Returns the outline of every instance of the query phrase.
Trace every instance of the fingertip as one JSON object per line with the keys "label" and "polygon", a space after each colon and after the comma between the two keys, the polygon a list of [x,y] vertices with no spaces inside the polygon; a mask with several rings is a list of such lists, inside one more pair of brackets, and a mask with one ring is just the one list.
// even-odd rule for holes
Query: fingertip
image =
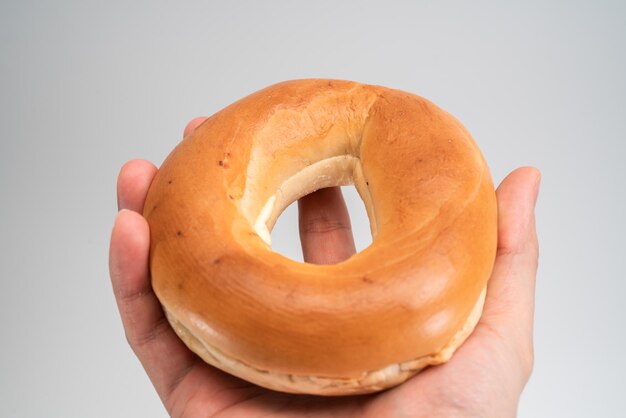
{"label": "fingertip", "polygon": [[156,169],[156,166],[148,160],[137,158],[131,159],[124,163],[121,168],[120,172],[128,170]]}
{"label": "fingertip", "polygon": [[517,252],[536,247],[536,235],[534,229],[534,211],[541,179],[541,172],[533,167],[521,167],[511,173],[505,178],[497,189],[498,217],[498,249],[500,253]]}
{"label": "fingertip", "polygon": [[501,183],[497,190],[497,193],[502,193],[507,191],[511,188],[519,189],[519,187],[532,186],[534,190],[539,184],[541,180],[542,174],[538,168],[530,166],[523,166],[513,171],[507,175]]}
{"label": "fingertip", "polygon": [[183,136],[185,137],[189,135],[191,133],[208,118],[204,116],[200,116],[193,119],[187,124],[184,130]]}
{"label": "fingertip", "polygon": [[536,203],[537,199],[542,178],[542,172],[537,168],[533,166],[524,166],[516,170],[512,173],[518,180],[526,183],[530,189],[530,196],[532,197],[533,207]]}
{"label": "fingertip", "polygon": [[117,194],[118,210],[125,209],[130,209],[136,211],[141,211],[149,186],[158,170],[156,166],[147,160],[139,159],[134,159],[127,162],[122,166],[118,175],[117,188]]}
{"label": "fingertip", "polygon": [[524,208],[527,216],[529,213],[528,208],[533,209],[537,199],[541,178],[541,173],[536,167],[522,167],[515,170],[505,177],[497,189],[496,193],[498,200],[499,209],[510,210],[512,206],[518,208]]}

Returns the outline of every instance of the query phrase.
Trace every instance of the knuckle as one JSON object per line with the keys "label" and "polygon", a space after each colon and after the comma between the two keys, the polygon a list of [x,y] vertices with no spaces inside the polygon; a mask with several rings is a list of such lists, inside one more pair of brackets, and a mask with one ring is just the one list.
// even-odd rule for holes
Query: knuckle
{"label": "knuckle", "polygon": [[136,352],[151,343],[155,341],[165,333],[172,329],[171,328],[165,316],[163,316],[148,329],[142,332],[133,333],[127,331],[126,336],[127,340],[132,348]]}
{"label": "knuckle", "polygon": [[317,217],[309,220],[301,224],[301,232],[309,234],[322,234],[329,233],[342,230],[351,230],[350,224],[338,219],[329,219],[321,217]]}

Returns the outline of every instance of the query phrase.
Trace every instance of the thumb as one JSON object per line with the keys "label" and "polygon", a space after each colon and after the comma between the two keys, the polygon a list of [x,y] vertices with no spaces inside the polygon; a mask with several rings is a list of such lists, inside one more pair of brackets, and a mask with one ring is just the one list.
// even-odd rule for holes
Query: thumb
{"label": "thumb", "polygon": [[535,286],[538,257],[538,244],[535,225],[534,209],[538,193],[541,175],[536,168],[524,167],[514,171],[505,178],[497,190],[498,212],[498,249],[493,271],[489,282],[483,314],[478,327],[487,328],[503,339],[508,346],[519,355],[519,359],[526,367],[528,375],[532,369],[533,353],[533,326]]}

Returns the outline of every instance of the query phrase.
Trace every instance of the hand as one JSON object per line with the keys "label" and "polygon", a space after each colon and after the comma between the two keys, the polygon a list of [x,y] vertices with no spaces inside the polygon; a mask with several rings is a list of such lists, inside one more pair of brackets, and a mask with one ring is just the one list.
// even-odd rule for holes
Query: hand
{"label": "hand", "polygon": [[[446,364],[428,368],[398,387],[373,395],[328,398],[278,393],[254,385],[227,374],[203,362],[180,341],[166,320],[160,305],[151,288],[148,263],[149,247],[149,227],[141,214],[148,188],[157,170],[152,164],[141,160],[133,160],[124,165],[118,178],[118,212],[112,234],[110,249],[110,271],[113,288],[128,341],[150,378],[170,415],[174,417],[252,417],[269,416],[350,417],[512,417],[516,415],[518,400],[532,370],[534,293],[538,254],[534,217],[534,208],[540,181],[538,169],[522,168],[512,172],[497,189],[499,214],[497,259],[490,280],[483,314],[474,332]],[[300,233],[305,261],[315,263],[335,263],[347,258],[355,252],[348,213],[339,188],[329,188],[314,193],[299,200]],[[185,136],[203,121],[197,117],[185,128]]]}

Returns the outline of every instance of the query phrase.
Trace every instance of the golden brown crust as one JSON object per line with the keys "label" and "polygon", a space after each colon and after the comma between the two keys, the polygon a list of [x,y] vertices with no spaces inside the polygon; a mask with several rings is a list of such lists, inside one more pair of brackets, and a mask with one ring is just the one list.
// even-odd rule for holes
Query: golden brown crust
{"label": "golden brown crust", "polygon": [[[395,364],[439,353],[465,324],[488,279],[495,256],[497,224],[495,194],[487,166],[471,136],[453,117],[421,97],[392,89],[334,80],[296,80],[273,85],[241,100],[215,114],[178,145],[159,170],[147,198],[144,213],[151,227],[151,269],[154,290],[167,311],[205,344],[251,367],[273,373],[348,379]],[[259,214],[281,197],[281,186],[315,163],[340,156],[355,157],[351,176],[371,198],[376,234],[370,247],[339,264],[326,266],[299,263],[274,252],[259,234]]]}

